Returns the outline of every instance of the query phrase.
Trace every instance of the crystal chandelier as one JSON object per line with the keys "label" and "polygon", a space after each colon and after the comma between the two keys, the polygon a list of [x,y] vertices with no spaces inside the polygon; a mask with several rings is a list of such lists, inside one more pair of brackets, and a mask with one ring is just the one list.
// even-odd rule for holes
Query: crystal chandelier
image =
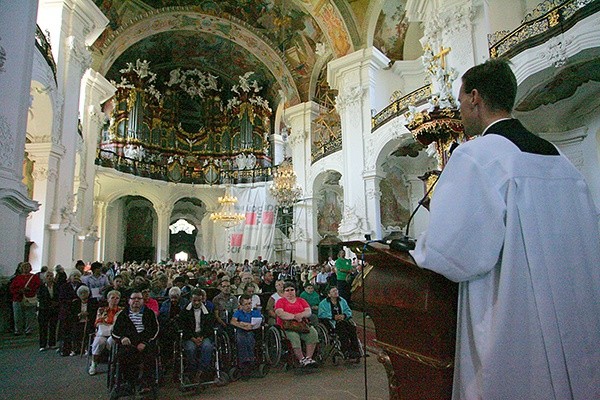
{"label": "crystal chandelier", "polygon": [[242,213],[236,213],[234,209],[234,204],[237,203],[238,199],[230,194],[230,190],[229,187],[226,187],[225,195],[218,198],[218,201],[220,205],[220,211],[214,212],[210,214],[210,220],[215,223],[219,223],[226,228],[230,228],[241,223],[245,219],[245,215]]}
{"label": "crystal chandelier", "polygon": [[302,189],[296,184],[296,176],[290,159],[285,159],[277,168],[274,173],[273,182],[270,188],[271,195],[275,198],[278,204],[285,209],[292,207],[299,199],[302,193]]}

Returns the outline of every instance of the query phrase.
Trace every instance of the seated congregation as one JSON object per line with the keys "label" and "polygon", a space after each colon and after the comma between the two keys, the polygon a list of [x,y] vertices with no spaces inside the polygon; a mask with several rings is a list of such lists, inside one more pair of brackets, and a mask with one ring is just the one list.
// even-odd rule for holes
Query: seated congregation
{"label": "seated congregation", "polygon": [[67,276],[61,266],[39,274],[38,302],[39,342],[41,352],[54,348],[62,356],[88,355],[88,375],[107,371],[111,397],[116,398],[134,393],[157,393],[161,385],[174,382],[184,391],[209,385],[223,385],[233,381],[265,376],[271,369],[281,367],[313,371],[330,356],[335,364],[342,360],[358,363],[362,350],[347,300],[340,297],[334,279],[322,279],[323,283],[318,283],[316,275],[326,272],[335,278],[335,273],[326,265],[320,268],[294,265],[270,265],[265,262],[225,263],[198,264],[192,263],[104,265],[96,261],[88,268],[82,262]]}

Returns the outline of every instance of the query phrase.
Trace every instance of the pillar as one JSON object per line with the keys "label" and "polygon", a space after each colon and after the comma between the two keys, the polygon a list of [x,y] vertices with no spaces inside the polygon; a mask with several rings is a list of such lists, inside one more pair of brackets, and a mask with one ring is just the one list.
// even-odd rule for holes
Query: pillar
{"label": "pillar", "polygon": [[371,132],[371,102],[375,97],[375,84],[377,71],[387,66],[389,60],[376,48],[370,47],[329,62],[327,79],[331,88],[337,89],[339,93],[336,99],[336,108],[340,116],[342,132],[342,152],[343,164],[342,185],[344,189],[344,207],[343,216],[339,230],[339,237],[343,240],[363,240],[365,234],[372,232],[376,224],[376,220],[367,218],[372,217],[367,211],[366,188],[363,176],[365,170],[366,148],[366,142],[373,140],[369,136]]}
{"label": "pillar", "polygon": [[0,114],[0,215],[2,238],[0,242],[0,275],[5,276],[12,275],[18,263],[24,260],[26,220],[28,215],[38,208],[38,203],[29,198],[26,188],[22,181],[22,175],[26,134],[27,113],[31,103],[30,92],[36,23],[37,1],[2,1],[0,8],[0,92],[3,96]]}
{"label": "pillar", "polygon": [[88,69],[83,77],[82,86],[82,102],[80,113],[82,117],[83,143],[80,154],[80,162],[78,200],[78,213],[79,225],[83,228],[79,236],[83,238],[81,258],[87,260],[101,260],[95,257],[95,244],[98,239],[98,226],[95,221],[94,214],[94,191],[95,159],[100,133],[104,123],[104,115],[100,105],[114,95],[116,88],[101,75],[92,69]]}

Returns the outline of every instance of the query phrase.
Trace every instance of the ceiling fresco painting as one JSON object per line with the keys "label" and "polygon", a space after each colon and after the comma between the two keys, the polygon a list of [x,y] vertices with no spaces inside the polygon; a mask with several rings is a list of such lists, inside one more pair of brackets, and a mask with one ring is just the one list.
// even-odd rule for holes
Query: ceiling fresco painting
{"label": "ceiling fresco painting", "polygon": [[[406,0],[372,2],[364,0],[93,0],[109,20],[109,25],[91,48],[93,56],[92,68],[116,83],[120,89],[113,111],[119,115],[104,133],[103,150],[119,157],[138,159],[142,153],[148,158],[164,161],[156,152],[162,149],[169,160],[192,155],[220,167],[239,152],[255,155],[261,163],[269,164],[269,137],[274,131],[275,116],[270,111],[289,107],[304,102],[315,100],[323,106],[324,116],[332,120],[323,125],[328,133],[322,141],[334,150],[340,121],[333,106],[336,93],[327,86],[326,61],[344,56],[364,46],[367,35],[374,35],[375,44],[393,59],[401,59],[406,28],[404,21]],[[232,90],[248,73],[255,82],[265,103],[252,104],[262,111],[258,120],[247,120],[242,108],[224,111],[224,104],[232,100]],[[183,87],[167,85],[176,69],[197,77],[211,75],[220,89],[205,99],[189,98],[179,92]],[[156,76],[151,86],[129,87],[121,84],[123,71],[130,70],[132,65],[144,65]],[[153,103],[150,95],[156,91],[164,99]],[[139,152],[138,157],[125,154],[131,148]]]}
{"label": "ceiling fresco painting", "polygon": [[[317,57],[316,52],[317,44],[323,44],[339,55],[347,54],[352,48],[345,24],[336,8],[327,1],[300,1],[296,3],[290,0],[264,1],[255,0],[241,1],[177,1],[127,0],[118,3],[110,0],[96,0],[97,5],[110,19],[110,25],[93,46],[100,64],[98,70],[107,71],[115,60],[128,48],[152,33],[185,30],[200,31],[232,40],[251,52],[270,69],[277,82],[285,92],[287,101],[293,104],[309,100],[310,79]],[[243,75],[244,71],[240,70],[236,75]],[[315,19],[311,12],[317,13]]]}
{"label": "ceiling fresco painting", "polygon": [[152,67],[152,71],[158,75],[157,82],[159,89],[165,89],[160,84],[169,81],[169,72],[176,68],[189,69],[198,69],[219,77],[222,84],[230,87],[237,82],[240,71],[254,71],[253,78],[257,80],[261,86],[268,87],[270,103],[276,102],[277,87],[269,87],[274,78],[268,69],[251,53],[229,41],[217,36],[199,32],[183,31],[165,32],[148,37],[136,43],[126,50],[114,63],[106,75],[107,79],[118,82],[121,75],[119,71],[125,67],[127,63],[137,59],[149,61]]}
{"label": "ceiling fresco painting", "polygon": [[409,24],[405,18],[405,5],[406,1],[387,0],[384,4],[378,19],[373,44],[376,47],[391,60],[403,60],[404,48],[405,39]]}

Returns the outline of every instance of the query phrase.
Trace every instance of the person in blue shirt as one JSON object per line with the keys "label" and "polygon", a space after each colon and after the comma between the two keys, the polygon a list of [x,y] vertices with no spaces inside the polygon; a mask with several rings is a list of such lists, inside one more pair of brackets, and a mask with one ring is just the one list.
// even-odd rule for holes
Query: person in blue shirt
{"label": "person in blue shirt", "polygon": [[252,324],[252,319],[263,319],[260,311],[252,308],[252,296],[243,293],[240,297],[240,308],[234,312],[233,316],[230,323],[236,328],[236,340],[237,344],[239,365],[242,378],[248,377],[255,365],[255,357],[254,353],[255,343],[255,339],[253,330],[257,328],[256,324]]}

